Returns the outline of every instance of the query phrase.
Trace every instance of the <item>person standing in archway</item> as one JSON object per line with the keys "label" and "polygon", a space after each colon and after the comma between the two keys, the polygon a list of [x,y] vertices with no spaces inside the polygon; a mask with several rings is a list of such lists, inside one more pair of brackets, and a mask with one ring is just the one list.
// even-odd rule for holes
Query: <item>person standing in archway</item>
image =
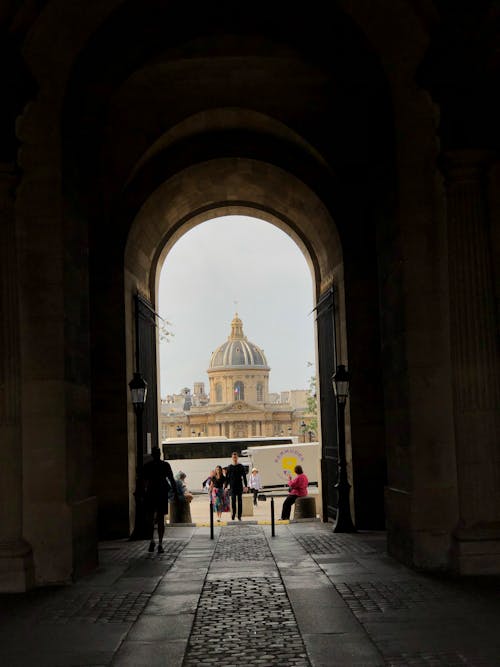
{"label": "person standing in archway", "polygon": [[157,523],[158,537],[158,553],[165,553],[162,545],[165,527],[165,516],[168,511],[168,498],[170,490],[172,490],[176,501],[178,498],[178,492],[177,487],[170,464],[166,461],[161,461],[161,453],[159,447],[154,447],[151,452],[152,460],[144,464],[143,469],[144,488],[145,506],[148,518],[148,523],[150,531],[150,542],[148,551],[153,552],[155,548],[154,535],[154,528],[155,522]]}
{"label": "person standing in archway", "polygon": [[241,522],[242,510],[242,493],[247,491],[247,480],[244,466],[238,462],[238,452],[232,452],[232,463],[228,466],[228,470],[226,480],[226,486],[230,487],[232,518],[234,521],[237,511],[238,519]]}

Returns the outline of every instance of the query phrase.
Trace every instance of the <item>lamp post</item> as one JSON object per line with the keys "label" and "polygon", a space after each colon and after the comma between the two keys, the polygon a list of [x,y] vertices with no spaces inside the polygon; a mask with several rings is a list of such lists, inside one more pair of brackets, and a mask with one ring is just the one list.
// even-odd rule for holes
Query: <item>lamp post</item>
{"label": "lamp post", "polygon": [[133,540],[147,539],[147,531],[144,502],[142,471],[143,465],[143,412],[147,394],[147,383],[140,373],[135,372],[133,378],[129,384],[131,394],[131,398],[136,416],[136,486],[134,494],[135,502],[135,518],[134,529],[129,539]]}
{"label": "lamp post", "polygon": [[312,442],[313,431],[311,430],[308,431],[309,438],[309,442]]}
{"label": "lamp post", "polygon": [[349,386],[350,376],[344,365],[338,365],[335,373],[332,378],[333,389],[336,397],[337,404],[338,454],[338,480],[336,485],[338,500],[337,515],[334,532],[344,533],[357,532],[351,518],[350,507],[350,485],[348,480],[347,469],[345,445],[345,407],[349,391]]}
{"label": "lamp post", "polygon": [[287,430],[288,430],[288,434],[290,438],[292,432],[292,428],[290,425]]}
{"label": "lamp post", "polygon": [[182,430],[182,426],[180,425],[179,424],[176,428],[178,438],[179,437],[180,437]]}
{"label": "lamp post", "polygon": [[307,426],[305,422],[306,421],[302,421],[300,425],[301,431],[302,431],[303,441],[305,444],[305,435],[307,427]]}

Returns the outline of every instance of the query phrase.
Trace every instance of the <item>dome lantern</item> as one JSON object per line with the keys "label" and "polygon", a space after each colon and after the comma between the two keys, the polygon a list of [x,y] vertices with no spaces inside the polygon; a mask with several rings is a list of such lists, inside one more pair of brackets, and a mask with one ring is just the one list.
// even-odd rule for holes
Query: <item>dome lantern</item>
{"label": "dome lantern", "polygon": [[238,313],[236,312],[234,317],[231,323],[231,333],[228,339],[229,340],[245,339],[243,332],[243,325],[242,320],[238,317]]}

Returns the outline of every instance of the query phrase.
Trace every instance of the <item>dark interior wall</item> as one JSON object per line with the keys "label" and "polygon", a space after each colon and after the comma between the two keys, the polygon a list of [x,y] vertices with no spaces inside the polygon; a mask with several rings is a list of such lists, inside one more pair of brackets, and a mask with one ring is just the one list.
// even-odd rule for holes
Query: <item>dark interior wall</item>
{"label": "dark interior wall", "polygon": [[353,226],[357,228],[359,238],[363,238],[362,247],[352,248],[353,239],[345,249],[346,320],[349,357],[349,367],[352,379],[349,405],[352,452],[353,483],[355,488],[354,503],[356,526],[360,529],[385,529],[384,490],[387,480],[386,448],[384,414],[384,399],[379,326],[379,294],[377,256],[374,252],[375,242],[375,226],[378,222],[376,209],[365,210],[359,205],[360,197],[352,199],[358,203],[352,209]]}
{"label": "dark interior wall", "polygon": [[127,416],[127,384],[131,378],[127,376],[124,361],[126,357],[125,337],[124,284],[122,261],[123,248],[102,244],[102,252],[92,252],[90,267],[91,318],[90,322],[92,382],[91,386],[92,406],[92,433],[94,464],[94,483],[99,502],[98,527],[99,535],[109,539],[129,535],[129,464],[126,444],[128,427]]}

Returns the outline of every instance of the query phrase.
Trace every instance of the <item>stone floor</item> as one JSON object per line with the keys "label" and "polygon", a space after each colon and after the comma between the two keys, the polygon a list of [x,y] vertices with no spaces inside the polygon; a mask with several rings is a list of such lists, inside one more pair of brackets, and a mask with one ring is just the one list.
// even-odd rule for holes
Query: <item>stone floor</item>
{"label": "stone floor", "polygon": [[147,544],[123,541],[102,543],[100,569],[71,587],[37,590],[26,595],[0,595],[0,666],[5,667],[111,666],[128,667],[278,666],[283,667],[358,666],[451,665],[500,666],[500,578],[458,580],[415,573],[389,558],[385,552],[384,534],[333,535],[331,527],[318,522],[278,525],[273,539],[270,526],[245,524],[216,527],[213,542],[206,527],[167,527],[164,554],[147,553]]}

